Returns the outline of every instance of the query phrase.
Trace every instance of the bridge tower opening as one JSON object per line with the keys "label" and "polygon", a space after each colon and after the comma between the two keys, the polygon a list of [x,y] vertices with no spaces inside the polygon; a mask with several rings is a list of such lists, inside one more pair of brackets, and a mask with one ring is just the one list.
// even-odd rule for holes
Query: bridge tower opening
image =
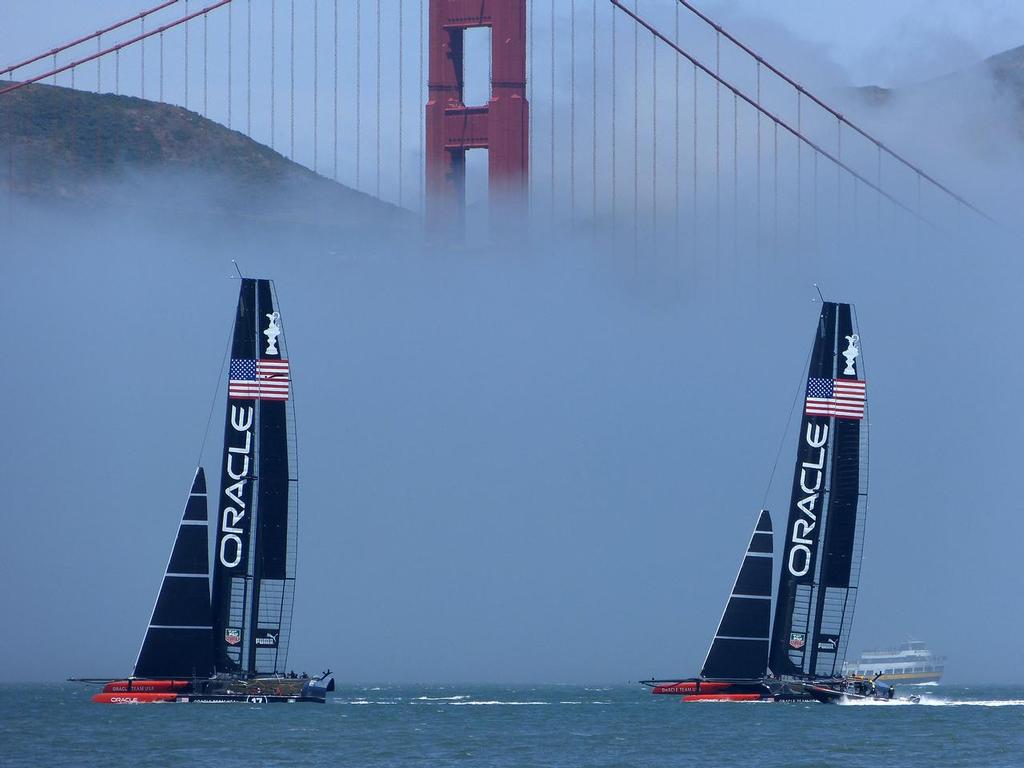
{"label": "bridge tower opening", "polygon": [[[492,210],[491,221],[496,222],[496,205],[508,214],[524,208],[528,177],[529,108],[526,95],[526,0],[430,0],[429,29],[428,99],[426,107],[426,198],[428,223],[435,227],[462,231],[464,225],[466,152],[472,149],[486,149],[488,153],[488,194]],[[466,106],[464,99],[464,31],[477,27],[491,27],[491,77],[490,98],[485,106]]]}

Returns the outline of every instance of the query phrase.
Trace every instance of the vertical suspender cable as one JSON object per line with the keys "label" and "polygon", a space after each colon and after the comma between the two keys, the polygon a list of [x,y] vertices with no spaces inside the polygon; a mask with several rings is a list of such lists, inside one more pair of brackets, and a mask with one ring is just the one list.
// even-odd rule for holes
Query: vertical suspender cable
{"label": "vertical suspender cable", "polygon": [[922,177],[919,171],[916,175],[917,187],[917,193],[916,210],[917,214],[916,229],[916,243],[919,256],[921,244],[921,238],[923,231],[922,219],[923,214],[922,197]]}
{"label": "vertical suspender cable", "polygon": [[796,254],[798,259],[802,251],[802,150],[803,143],[802,138],[802,92],[797,88],[797,130],[798,136],[796,137],[797,153],[796,206],[796,219],[795,223],[796,235]]}
{"label": "vertical suspender cable", "polygon": [[576,46],[575,6],[577,0],[571,0],[570,5],[570,134],[569,146],[570,150],[570,171],[569,175],[570,191],[570,224],[575,226],[575,153],[576,137],[575,126],[576,66],[575,56]]}
{"label": "vertical suspender cable", "polygon": [[803,138],[804,132],[804,93],[798,87],[797,92],[797,219],[796,223],[797,231],[797,257],[799,258],[803,252],[804,197],[803,192],[804,170],[804,142]]}
{"label": "vertical suspender cable", "polygon": [[859,231],[859,187],[857,177],[852,177],[853,195],[853,210],[852,235],[856,241]]}
{"label": "vertical suspender cable", "polygon": [[246,14],[247,30],[246,59],[246,134],[251,137],[252,136],[251,113],[252,89],[251,75],[252,59],[252,0],[247,0]]}
{"label": "vertical suspender cable", "polygon": [[738,266],[739,248],[738,240],[739,236],[738,184],[738,162],[739,140],[739,105],[738,94],[734,92],[733,114],[734,118],[733,157],[733,245],[734,269]]}
{"label": "vertical suspender cable", "polygon": [[[143,37],[140,43],[140,97],[145,100],[145,37]],[[145,17],[140,18],[140,35],[145,35]],[[72,77],[74,71],[72,68]]]}
{"label": "vertical suspender cable", "polygon": [[812,238],[814,248],[816,252],[819,250],[819,197],[818,168],[819,154],[816,150],[813,155],[813,185],[812,189],[813,197],[812,224],[813,229]]}
{"label": "vertical suspender cable", "polygon": [[[57,67],[57,56],[55,52],[52,57],[52,65],[51,69],[56,71]],[[56,86],[57,80],[56,72],[52,77],[52,84]]]}
{"label": "vertical suspender cable", "polygon": [[692,256],[696,264],[698,241],[698,177],[699,173],[698,166],[698,69],[695,62],[693,68],[692,118],[693,168],[693,175],[691,211],[692,225]]}
{"label": "vertical suspender cable", "polygon": [[295,111],[294,107],[295,97],[295,0],[291,0],[290,9],[290,43],[289,47],[290,61],[289,67],[290,71],[290,91],[289,98],[290,102],[289,109],[289,157],[294,161],[295,156],[294,141],[295,129]]}
{"label": "vertical suspender cable", "polygon": [[555,2],[551,0],[550,29],[550,69],[550,161],[549,165],[550,181],[550,213],[553,219],[555,214],[555,153],[556,131],[555,102]]}
{"label": "vertical suspender cable", "polygon": [[164,34],[162,31],[159,36],[159,83],[158,87],[159,99],[163,103],[164,97]]}
{"label": "vertical suspender cable", "polygon": [[597,226],[598,174],[597,154],[598,134],[597,111],[598,75],[597,68],[598,0],[594,0],[593,6],[592,29],[592,150],[591,162],[592,169],[592,225],[595,230]]}
{"label": "vertical suspender cable", "polygon": [[275,148],[276,84],[275,86],[276,68],[276,0],[270,0],[270,112],[270,145],[272,149]]}
{"label": "vertical suspender cable", "polygon": [[[674,100],[675,104],[674,115],[674,179],[675,185],[673,209],[674,213],[675,239],[674,246],[677,253],[680,245],[680,161],[680,104],[681,100],[680,89],[680,56],[674,55]],[[674,43],[679,46],[679,34],[680,6],[676,3],[674,22]]]}
{"label": "vertical suspender cable", "polygon": [[715,123],[714,140],[715,162],[715,244],[716,276],[721,252],[720,245],[720,220],[721,216],[720,207],[721,200],[720,177],[720,119],[721,97],[720,68],[721,33],[716,29],[716,54],[715,73],[716,77],[715,88]]}
{"label": "vertical suspender cable", "polygon": [[120,57],[120,49],[115,51],[115,94],[120,94],[119,81]]}
{"label": "vertical suspender cable", "polygon": [[233,4],[229,3],[227,7],[227,72],[227,124],[230,129],[232,125],[233,100],[232,96],[233,78],[233,57],[232,53],[233,33]]}
{"label": "vertical suspender cable", "polygon": [[[634,70],[633,98],[633,162],[633,244],[634,268],[636,268],[638,255],[639,195],[639,102],[638,98],[639,84],[639,25],[634,23],[633,27],[634,33],[633,39],[634,47],[633,66]],[[639,14],[638,0],[634,0],[634,13]]]}
{"label": "vertical suspender cable", "polygon": [[[841,247],[842,237],[842,183],[841,176],[842,170],[841,166],[837,162],[836,167],[836,182],[837,186],[836,195],[837,199],[836,220],[837,248]],[[841,163],[842,159],[842,120],[837,118],[837,158]]]}
{"label": "vertical suspender cable", "polygon": [[361,190],[361,38],[361,8],[362,0],[356,0],[355,51],[356,60],[355,65],[356,93],[355,107],[356,117],[355,155],[356,167],[356,188]]}
{"label": "vertical suspender cable", "polygon": [[208,113],[208,14],[204,14],[203,17],[203,114],[205,118]]}
{"label": "vertical suspender cable", "polygon": [[403,28],[404,22],[403,5],[399,1],[398,9],[398,122],[398,206],[402,207],[403,199],[403,92],[404,73],[403,68]]}
{"label": "vertical suspender cable", "polygon": [[377,1],[376,23],[376,142],[375,159],[376,181],[376,197],[380,199],[381,169],[380,155],[381,141],[381,59],[381,0]]}
{"label": "vertical suspender cable", "polygon": [[[881,145],[876,145],[877,157],[876,188],[882,190],[882,152]],[[882,196],[876,192],[876,225],[880,232],[881,226],[881,210]]]}
{"label": "vertical suspender cable", "polygon": [[419,139],[420,145],[418,174],[420,182],[421,207],[425,212],[425,201],[426,189],[424,161],[425,153],[425,105],[426,95],[424,91],[426,85],[424,81],[424,24],[425,20],[424,11],[424,0],[419,0],[419,20],[418,33],[419,49],[418,62],[419,68],[418,73],[419,93],[420,101],[417,108],[420,119]]}
{"label": "vertical suspender cable", "polygon": [[[762,116],[760,110],[755,110],[756,124],[756,210],[755,237],[755,246],[757,262],[758,278],[760,273],[762,206],[762,191],[761,130]],[[761,63],[759,59],[756,63],[756,104],[761,107]]]}
{"label": "vertical suspender cable", "polygon": [[333,157],[332,176],[334,180],[338,181],[338,0],[334,0],[333,7],[333,121]]}
{"label": "vertical suspender cable", "polygon": [[778,253],[778,218],[779,196],[778,159],[779,150],[778,135],[778,123],[773,120],[773,140],[774,144],[773,153],[773,254],[777,259]]}
{"label": "vertical suspender cable", "polygon": [[[528,30],[527,53],[528,62],[527,83],[527,99],[530,106],[528,118],[528,132],[530,136],[528,166],[532,169],[536,168],[535,157],[536,153],[534,149],[535,144],[533,140],[534,134],[536,104],[535,100],[536,90],[534,85],[535,65],[534,49],[535,29],[534,19],[535,5],[534,0],[528,0],[527,17]],[[533,172],[528,179],[528,210],[532,210],[532,197],[529,193],[533,185]]]}
{"label": "vertical suspender cable", "polygon": [[[97,57],[96,61],[97,71],[97,85],[96,92],[100,94],[101,88],[101,57]],[[102,34],[98,34],[96,39],[97,49],[97,54],[101,49],[101,42]],[[163,33],[160,34],[161,46],[161,80],[162,78],[162,53]],[[160,100],[163,101],[162,84],[161,84]]]}
{"label": "vertical suspender cable", "polygon": [[617,99],[617,86],[618,72],[616,60],[617,56],[617,15],[613,10],[611,28],[611,157],[611,181],[610,186],[611,208],[611,223],[613,243],[617,224],[617,133],[616,129]]}
{"label": "vertical suspender cable", "polygon": [[652,184],[651,188],[652,194],[651,202],[652,214],[652,231],[657,243],[658,219],[657,191],[658,187],[658,167],[657,163],[658,147],[657,142],[658,112],[657,107],[658,99],[657,76],[657,56],[658,50],[657,45],[658,39],[652,35],[651,39],[652,63]]}
{"label": "vertical suspender cable", "polygon": [[318,0],[313,0],[313,103],[312,108],[313,128],[313,159],[312,168],[314,173],[318,173],[318,96],[319,74],[318,58],[319,40],[319,4]]}
{"label": "vertical suspender cable", "polygon": [[[189,23],[187,20],[184,25],[184,105],[187,110],[189,105]],[[189,0],[185,0],[185,15],[189,16]]]}

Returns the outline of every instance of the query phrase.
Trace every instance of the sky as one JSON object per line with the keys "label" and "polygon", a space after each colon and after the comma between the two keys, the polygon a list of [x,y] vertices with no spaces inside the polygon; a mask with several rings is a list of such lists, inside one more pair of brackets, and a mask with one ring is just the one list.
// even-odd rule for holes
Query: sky
{"label": "sky", "polygon": [[[895,212],[829,219],[834,186],[796,204],[815,221],[784,218],[777,241],[749,228],[755,198],[746,186],[722,232],[736,232],[736,249],[716,249],[705,218],[694,249],[645,229],[634,246],[627,221],[598,221],[597,238],[548,227],[546,216],[509,244],[435,245],[366,226],[340,230],[329,220],[309,229],[160,212],[167,179],[148,178],[131,217],[96,201],[94,210],[11,202],[6,212],[0,311],[11,366],[0,388],[8,404],[0,476],[0,612],[16,625],[3,636],[7,680],[125,674],[135,657],[205,434],[207,471],[216,477],[223,382],[217,381],[237,294],[231,259],[251,275],[275,278],[295,377],[300,451],[300,557],[291,666],[313,670],[329,665],[349,681],[624,681],[697,672],[760,505],[766,502],[782,528],[795,435],[786,415],[800,386],[817,312],[815,282],[831,298],[856,303],[871,395],[871,504],[853,650],[919,637],[950,657],[948,678],[960,682],[1024,681],[1016,568],[1024,517],[1013,480],[1019,473],[1016,389],[1023,363],[1015,351],[1022,266],[1011,258],[1006,232],[966,225],[954,236],[933,233]],[[761,4],[738,2],[717,7],[764,47],[788,48],[799,73],[827,60],[852,82],[918,81],[1024,41],[1024,13],[993,3],[876,3]],[[1010,196],[1018,155],[985,164],[969,151],[943,152],[947,133],[915,130],[929,110],[915,105],[877,118],[995,200]],[[0,29],[5,61],[99,24],[76,3],[19,4],[15,20]],[[917,40],[909,51],[880,57],[902,36]],[[932,42],[957,39],[938,65]],[[776,455],[781,455],[775,483],[765,491]],[[136,7],[110,2],[111,18]],[[213,188],[197,177],[196,200]],[[53,37],[35,39],[44,18]]]}
{"label": "sky", "polygon": [[[776,0],[768,4],[759,0],[732,0],[696,4],[704,11],[721,20],[746,18],[750,22],[769,22],[826,51],[858,83],[892,84],[902,76],[921,73],[942,74],[984,57],[1019,45],[1024,36],[1024,16],[1016,0],[977,0],[967,3],[956,0],[865,0],[855,3],[836,1]],[[31,3],[10,2],[5,12],[6,23],[0,31],[0,46],[5,64],[53,47],[58,42],[73,39],[108,22],[133,15],[147,5],[136,0],[105,0],[101,17],[94,5],[67,0],[41,0]],[[418,0],[405,0],[408,9],[418,9]],[[641,0],[641,7],[661,4],[652,0]],[[322,0],[323,13],[328,13],[329,0]],[[535,0],[539,8],[547,7],[545,0]],[[588,0],[575,0],[582,9]],[[204,4],[194,1],[192,9]],[[286,0],[277,0],[283,9]]]}

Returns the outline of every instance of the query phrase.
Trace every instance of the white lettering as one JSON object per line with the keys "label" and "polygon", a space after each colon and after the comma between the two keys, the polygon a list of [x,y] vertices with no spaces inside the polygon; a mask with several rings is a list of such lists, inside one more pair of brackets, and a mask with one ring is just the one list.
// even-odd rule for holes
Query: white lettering
{"label": "white lettering", "polygon": [[806,463],[801,467],[800,484],[801,490],[806,494],[813,494],[820,488],[821,480],[821,473],[820,469],[815,470],[817,476],[812,487],[808,487],[807,480],[807,469],[816,469],[813,467],[809,467]]}
{"label": "white lettering", "polygon": [[796,544],[811,545],[814,541],[806,537],[815,527],[815,523],[797,519],[794,524],[793,537],[792,541]]}
{"label": "white lettering", "polygon": [[227,474],[234,480],[241,480],[247,475],[249,466],[249,455],[243,455],[243,465],[241,471],[237,473],[233,471],[233,459],[236,454],[230,452],[226,458]]}
{"label": "white lettering", "polygon": [[[824,446],[827,440],[828,434],[828,423],[819,425],[809,423],[806,435],[807,442],[810,447],[819,448]],[[814,436],[812,439],[812,429],[814,432]]]}
{"label": "white lettering", "polygon": [[[243,408],[232,405],[230,415],[230,424],[234,430],[245,433],[245,441],[243,446],[229,446],[225,461],[225,471],[230,479],[236,481],[224,489],[227,505],[223,508],[220,532],[221,536],[218,554],[221,564],[228,568],[234,568],[240,564],[243,554],[243,544],[242,537],[245,533],[244,523],[246,512],[246,507],[243,497],[249,466],[252,435],[250,431],[254,418],[254,407]],[[236,455],[242,455],[242,467],[237,472],[234,461]]]}
{"label": "white lettering", "polygon": [[[228,568],[234,568],[240,564],[242,552],[242,543],[240,537],[234,533],[226,533],[221,540],[219,555],[221,563]],[[229,542],[232,546],[234,551],[233,558],[229,559],[226,552]]]}
{"label": "white lettering", "polygon": [[[806,575],[809,569],[811,555],[808,546],[801,544],[795,544],[790,550],[788,566],[791,574],[798,577]],[[798,568],[795,563],[796,554],[801,552],[802,558],[802,567]]]}
{"label": "white lettering", "polygon": [[239,481],[229,486],[225,490],[225,495],[233,502],[244,509],[245,505],[241,497],[245,483],[244,479]]}
{"label": "white lettering", "polygon": [[251,438],[251,432],[246,431],[245,434],[246,439],[244,447],[229,447],[228,451],[232,454],[240,453],[243,454],[247,454],[250,452]]}
{"label": "white lettering", "polygon": [[[249,430],[252,424],[254,408],[250,406],[245,413],[236,406],[232,405],[231,412],[231,425],[236,431],[245,432]],[[245,417],[245,421],[240,421],[239,418],[243,413]]]}
{"label": "white lettering", "polygon": [[[244,512],[239,511],[232,507],[225,507],[222,518],[222,526],[221,530],[227,533],[234,533],[239,534],[243,533],[243,528],[237,527],[239,522],[244,516]],[[228,519],[229,513],[231,514],[230,526]]]}
{"label": "white lettering", "polygon": [[[806,444],[811,448],[820,448],[816,463],[808,460],[802,463],[799,478],[799,488],[806,496],[798,501],[796,507],[808,518],[795,520],[791,534],[788,561],[789,572],[796,577],[802,577],[808,573],[811,563],[811,549],[816,541],[809,535],[816,529],[816,518],[815,509],[823,479],[823,468],[825,464],[826,452],[825,445],[828,438],[828,425],[809,423],[805,434]],[[808,482],[809,478],[813,478],[813,482]]]}

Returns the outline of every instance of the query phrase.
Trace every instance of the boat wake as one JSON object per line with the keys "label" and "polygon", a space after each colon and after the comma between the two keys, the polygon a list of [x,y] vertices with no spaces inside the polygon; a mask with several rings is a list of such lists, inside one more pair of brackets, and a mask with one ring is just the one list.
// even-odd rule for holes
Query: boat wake
{"label": "boat wake", "polygon": [[457,696],[439,697],[420,696],[413,699],[416,701],[459,701],[469,699],[470,695],[455,695]]}
{"label": "boat wake", "polygon": [[912,701],[905,699],[895,699],[886,701],[869,699],[861,700],[852,700],[840,702],[842,706],[936,706],[942,707],[949,706],[1005,707],[1024,706],[1024,699],[988,700],[959,700],[922,696],[919,701]]}
{"label": "boat wake", "polygon": [[544,705],[551,705],[553,702],[543,701],[508,701],[491,700],[487,701],[458,701],[448,702],[453,706],[463,705],[484,706],[511,706]]}

